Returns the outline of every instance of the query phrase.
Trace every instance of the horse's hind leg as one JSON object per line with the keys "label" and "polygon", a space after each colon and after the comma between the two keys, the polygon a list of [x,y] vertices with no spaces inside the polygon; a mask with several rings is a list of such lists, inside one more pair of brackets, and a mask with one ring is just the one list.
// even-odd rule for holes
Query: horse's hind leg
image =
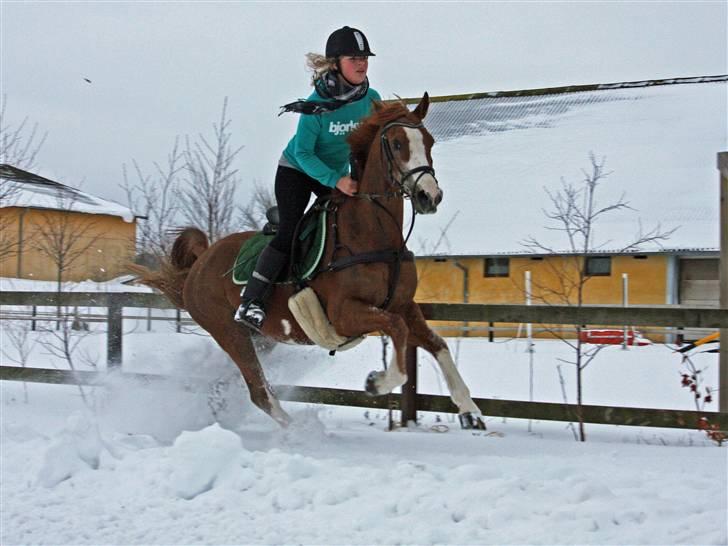
{"label": "horse's hind leg", "polygon": [[203,326],[229,355],[238,367],[248,387],[252,402],[284,427],[290,424],[291,418],[282,408],[266,379],[261,365],[256,354],[249,331],[241,327],[233,321],[229,309],[225,309],[215,326],[210,328]]}
{"label": "horse's hind leg", "polygon": [[386,394],[405,383],[407,378],[406,371],[405,353],[408,334],[408,328],[401,316],[380,309],[356,300],[346,300],[338,306],[336,313],[332,317],[332,323],[339,335],[354,336],[368,332],[379,331],[383,332],[392,339],[394,350],[391,364],[384,372],[378,371],[373,371],[368,375],[365,385],[366,392],[375,396]]}
{"label": "horse's hind leg", "polygon": [[407,308],[404,314],[405,319],[410,329],[408,341],[408,345],[421,347],[429,352],[436,359],[445,378],[453,402],[458,407],[461,424],[463,428],[485,429],[485,424],[482,418],[482,413],[471,397],[469,389],[462,378],[455,364],[446,342],[428,326],[417,304],[412,302]]}

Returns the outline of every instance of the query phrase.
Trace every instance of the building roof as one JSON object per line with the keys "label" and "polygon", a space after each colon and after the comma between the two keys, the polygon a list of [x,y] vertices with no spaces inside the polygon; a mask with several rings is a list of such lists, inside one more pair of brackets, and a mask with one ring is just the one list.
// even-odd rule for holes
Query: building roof
{"label": "building roof", "polygon": [[[556,254],[561,257],[573,255],[578,256],[645,256],[666,254],[694,258],[720,258],[720,252],[719,248],[675,248],[671,247],[657,250],[643,251],[636,250],[628,251],[623,251],[616,249],[596,250],[585,253],[560,250]],[[554,256],[554,253],[534,252],[527,250],[517,250],[519,251],[469,254],[440,253],[426,254],[417,254],[417,259],[428,258],[440,259],[493,258],[507,257],[512,258],[536,258]]]}
{"label": "building roof", "polygon": [[82,191],[6,164],[0,164],[0,184],[13,184],[14,188],[7,199],[0,203],[0,208],[15,207],[56,210],[68,210],[82,213],[108,215],[121,217],[127,222],[132,222],[134,218],[133,212],[128,208],[118,203],[97,197]]}
{"label": "building roof", "polygon": [[[421,255],[482,255],[523,253],[526,249],[521,243],[531,236],[555,250],[569,248],[562,234],[546,228],[550,225],[543,211],[552,207],[545,189],[559,191],[562,179],[578,184],[590,166],[589,153],[606,160],[606,170],[612,173],[603,180],[597,195],[601,205],[613,203],[624,193],[632,209],[607,214],[595,225],[596,248],[604,252],[617,251],[632,242],[641,226],[645,231],[659,224],[663,230],[678,228],[663,245],[666,249],[719,249],[719,175],[716,165],[716,153],[728,150],[728,76],[595,85],[566,88],[435,98],[424,122],[437,141],[433,151],[433,161],[444,197],[436,215],[419,216],[410,247]],[[644,252],[661,250],[656,244],[639,249]]]}

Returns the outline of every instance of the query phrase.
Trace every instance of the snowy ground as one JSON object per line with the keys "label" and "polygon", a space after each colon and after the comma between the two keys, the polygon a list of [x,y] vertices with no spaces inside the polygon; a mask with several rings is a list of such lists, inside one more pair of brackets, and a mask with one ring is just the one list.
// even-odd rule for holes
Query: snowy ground
{"label": "snowy ground", "polygon": [[[199,394],[134,384],[117,377],[86,391],[87,405],[75,387],[0,382],[2,420],[0,544],[726,544],[727,453],[696,431],[587,425],[588,443],[577,443],[566,423],[529,422],[489,417],[487,433],[461,431],[451,415],[422,414],[420,427],[387,432],[385,411],[285,403],[296,424],[284,432],[249,403],[232,364],[206,336],[175,333],[169,323],[153,323],[153,331],[127,320],[123,361],[126,370],[205,377],[221,381]],[[689,393],[679,385],[680,359],[668,348],[660,345],[626,350],[607,348],[585,372],[586,403],[693,409]],[[381,367],[381,343],[373,337],[357,348],[332,358],[320,349],[279,346],[262,357],[272,383],[360,388],[368,371]],[[451,347],[474,396],[528,400],[529,357],[524,340],[452,340]],[[534,353],[534,399],[542,401],[562,401],[557,365],[568,353],[560,342],[538,341]],[[430,358],[420,354],[420,391],[445,394],[444,386]],[[717,385],[717,355],[702,354],[695,357],[708,385]],[[91,332],[79,346],[88,355],[104,355],[105,334]],[[32,351],[33,366],[64,366],[39,344]],[[573,371],[562,363],[567,394],[573,399]],[[8,365],[7,321],[3,321],[3,363]]]}

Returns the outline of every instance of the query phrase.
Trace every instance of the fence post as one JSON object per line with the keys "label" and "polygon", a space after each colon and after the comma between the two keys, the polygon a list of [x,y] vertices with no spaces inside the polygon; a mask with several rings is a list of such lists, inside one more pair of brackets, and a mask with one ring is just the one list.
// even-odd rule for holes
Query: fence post
{"label": "fence post", "polygon": [[405,428],[410,421],[417,423],[417,348],[413,346],[406,349],[406,364],[407,382],[402,386],[401,405],[401,425]]}
{"label": "fence post", "polygon": [[107,369],[110,370],[120,368],[122,363],[122,345],[123,323],[122,317],[123,303],[123,294],[109,293],[108,309],[107,313]]}
{"label": "fence post", "polygon": [[[534,344],[532,334],[532,323],[526,323],[527,337],[527,351],[529,354],[529,401],[533,402],[534,384]],[[525,302],[527,306],[532,306],[532,294],[531,271],[524,271],[525,277]],[[532,432],[532,421],[529,419],[528,428],[528,432]]]}
{"label": "fence post", "polygon": [[176,309],[176,333],[181,333],[181,313],[180,309]]}
{"label": "fence post", "polygon": [[[623,272],[622,277],[622,307],[628,307],[628,274]],[[623,327],[623,340],[622,349],[627,351],[628,347],[628,325],[625,324]]]}
{"label": "fence post", "polygon": [[[718,166],[720,173],[720,300],[720,307],[728,310],[728,152],[719,152],[718,157]],[[719,367],[719,412],[728,412],[728,328],[722,328],[720,332]]]}

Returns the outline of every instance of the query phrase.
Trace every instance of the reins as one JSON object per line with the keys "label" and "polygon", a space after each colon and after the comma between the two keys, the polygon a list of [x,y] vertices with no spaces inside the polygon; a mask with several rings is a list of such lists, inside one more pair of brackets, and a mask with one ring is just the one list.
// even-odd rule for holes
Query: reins
{"label": "reins", "polygon": [[[414,261],[414,254],[406,249],[407,243],[413,231],[417,213],[414,202],[414,197],[406,190],[405,179],[418,174],[411,187],[416,188],[420,178],[426,174],[430,174],[434,178],[435,174],[434,169],[428,165],[419,166],[407,171],[403,171],[396,162],[387,134],[392,127],[423,128],[423,123],[412,123],[395,120],[386,124],[380,131],[381,160],[384,164],[388,184],[395,187],[394,191],[382,193],[367,193],[355,194],[353,198],[369,201],[384,211],[394,223],[399,233],[402,233],[403,226],[399,224],[393,213],[380,200],[399,197],[409,198],[412,204],[412,210],[410,226],[399,248],[373,251],[355,254],[347,248],[351,255],[332,260],[337,250],[346,246],[339,244],[338,236],[337,205],[330,210],[334,215],[332,226],[334,233],[334,250],[331,262],[322,270],[327,271],[338,271],[356,265],[371,263],[386,263],[390,265],[392,270],[389,278],[387,295],[385,299],[378,307],[383,310],[388,308],[394,296],[399,279],[402,261]],[[395,175],[395,168],[399,176],[398,180]]]}

